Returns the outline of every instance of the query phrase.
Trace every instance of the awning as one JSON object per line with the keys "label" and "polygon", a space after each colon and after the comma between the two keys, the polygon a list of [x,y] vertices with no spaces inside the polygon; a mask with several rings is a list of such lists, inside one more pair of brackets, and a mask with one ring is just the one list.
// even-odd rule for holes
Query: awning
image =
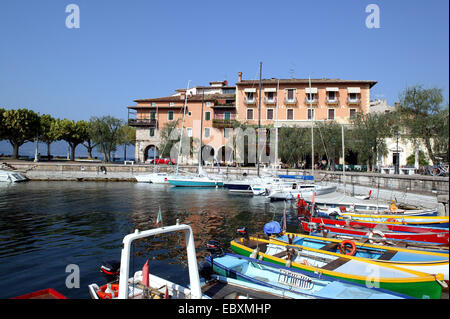
{"label": "awning", "polygon": [[256,88],[246,88],[245,87],[244,92],[256,93]]}
{"label": "awning", "polygon": [[264,88],[264,92],[276,92],[276,88]]}
{"label": "awning", "polygon": [[339,88],[337,87],[328,87],[327,86],[326,91],[330,91],[337,92],[339,91]]}
{"label": "awning", "polygon": [[317,91],[317,88],[312,88],[306,87],[308,88],[305,88],[306,93],[310,93],[313,94],[317,93],[318,89]]}
{"label": "awning", "polygon": [[360,93],[360,87],[348,87],[348,93]]}

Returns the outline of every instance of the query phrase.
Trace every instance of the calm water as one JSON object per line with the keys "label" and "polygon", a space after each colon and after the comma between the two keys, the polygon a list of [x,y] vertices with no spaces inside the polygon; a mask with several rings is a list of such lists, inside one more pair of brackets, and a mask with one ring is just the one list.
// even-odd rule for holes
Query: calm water
{"label": "calm water", "polygon": [[[160,206],[164,225],[173,225],[177,218],[183,223],[190,224],[193,229],[199,259],[206,254],[204,245],[209,238],[219,240],[226,249],[238,226],[247,226],[251,234],[263,234],[263,225],[272,220],[281,221],[285,204],[281,202],[272,203],[263,197],[254,197],[230,194],[224,189],[194,189],[176,188],[166,185],[127,183],[67,182],[28,182],[8,186],[0,183],[0,298],[8,298],[50,287],[54,288],[70,298],[89,298],[88,285],[93,282],[103,284],[104,280],[99,271],[101,260],[120,259],[122,238],[136,229],[144,230],[154,227],[158,210]],[[141,268],[146,259],[150,259],[150,271],[181,284],[188,282],[183,236],[170,235],[137,242],[134,248],[134,257],[131,264],[136,271]],[[80,288],[67,289],[65,280],[70,274],[65,267],[71,264],[78,265],[80,272]],[[297,229],[296,210],[287,205],[288,230],[293,231]]]}

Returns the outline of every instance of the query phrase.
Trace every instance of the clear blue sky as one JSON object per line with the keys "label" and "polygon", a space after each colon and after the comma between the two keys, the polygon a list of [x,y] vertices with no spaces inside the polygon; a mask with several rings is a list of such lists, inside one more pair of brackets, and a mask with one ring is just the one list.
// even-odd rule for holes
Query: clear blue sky
{"label": "clear blue sky", "polygon": [[[386,98],[391,105],[396,101],[400,92],[408,85],[421,84],[427,87],[441,87],[447,102],[449,94],[449,9],[447,0],[413,1],[358,1],[354,0],[338,1],[156,1],[44,0],[40,1],[0,0],[0,107],[9,108],[25,107],[61,118],[79,120],[106,114],[127,119],[127,106],[135,104],[134,99],[169,95],[192,79],[191,85],[204,85],[211,81],[227,79],[233,85],[237,80],[237,73],[242,70],[244,79],[257,79],[259,62],[263,61],[263,77],[322,77],[348,79],[377,80],[378,84],[372,89],[372,98]],[[365,25],[366,16],[365,7],[373,2],[380,7],[380,29],[368,29]],[[80,9],[80,29],[66,29],[66,6],[71,3],[77,4]]]}

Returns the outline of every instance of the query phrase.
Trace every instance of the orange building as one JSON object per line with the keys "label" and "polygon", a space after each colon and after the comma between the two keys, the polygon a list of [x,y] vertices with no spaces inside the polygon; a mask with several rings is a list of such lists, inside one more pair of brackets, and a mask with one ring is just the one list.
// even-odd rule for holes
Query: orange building
{"label": "orange building", "polygon": [[[202,132],[202,145],[207,151],[203,152],[203,160],[211,162],[213,155],[219,162],[233,162],[233,128],[236,123],[255,125],[260,121],[261,125],[292,126],[310,126],[312,117],[315,121],[333,121],[347,125],[351,116],[357,112],[368,112],[370,105],[370,89],[377,83],[376,81],[329,79],[311,79],[311,88],[308,79],[263,79],[259,88],[259,80],[243,80],[241,71],[235,86],[229,86],[227,81],[210,82],[210,86],[198,86],[188,89],[178,89],[172,96],[135,100],[137,105],[129,107],[129,125],[137,127],[136,138],[136,152],[135,157],[138,162],[144,162],[151,159],[151,148],[161,148],[160,131],[167,123],[179,120],[177,127],[181,127],[185,102],[186,100],[185,129],[184,133],[193,138],[194,149],[198,150],[201,129]],[[184,159],[185,162],[198,163],[198,151],[194,151],[195,155]]]}

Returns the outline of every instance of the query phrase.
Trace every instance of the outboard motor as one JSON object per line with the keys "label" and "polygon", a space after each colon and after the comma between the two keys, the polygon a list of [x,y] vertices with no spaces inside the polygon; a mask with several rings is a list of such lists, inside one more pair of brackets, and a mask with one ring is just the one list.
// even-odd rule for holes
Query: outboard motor
{"label": "outboard motor", "polygon": [[237,232],[239,235],[247,240],[249,239],[248,231],[247,227],[241,227],[237,229]]}
{"label": "outboard motor", "polygon": [[100,270],[105,278],[107,283],[110,283],[118,281],[120,272],[120,261],[114,260],[110,260],[112,261],[102,261],[101,265]]}
{"label": "outboard motor", "polygon": [[206,244],[206,248],[208,252],[212,255],[219,256],[223,254],[223,250],[218,241],[214,240],[209,240]]}

